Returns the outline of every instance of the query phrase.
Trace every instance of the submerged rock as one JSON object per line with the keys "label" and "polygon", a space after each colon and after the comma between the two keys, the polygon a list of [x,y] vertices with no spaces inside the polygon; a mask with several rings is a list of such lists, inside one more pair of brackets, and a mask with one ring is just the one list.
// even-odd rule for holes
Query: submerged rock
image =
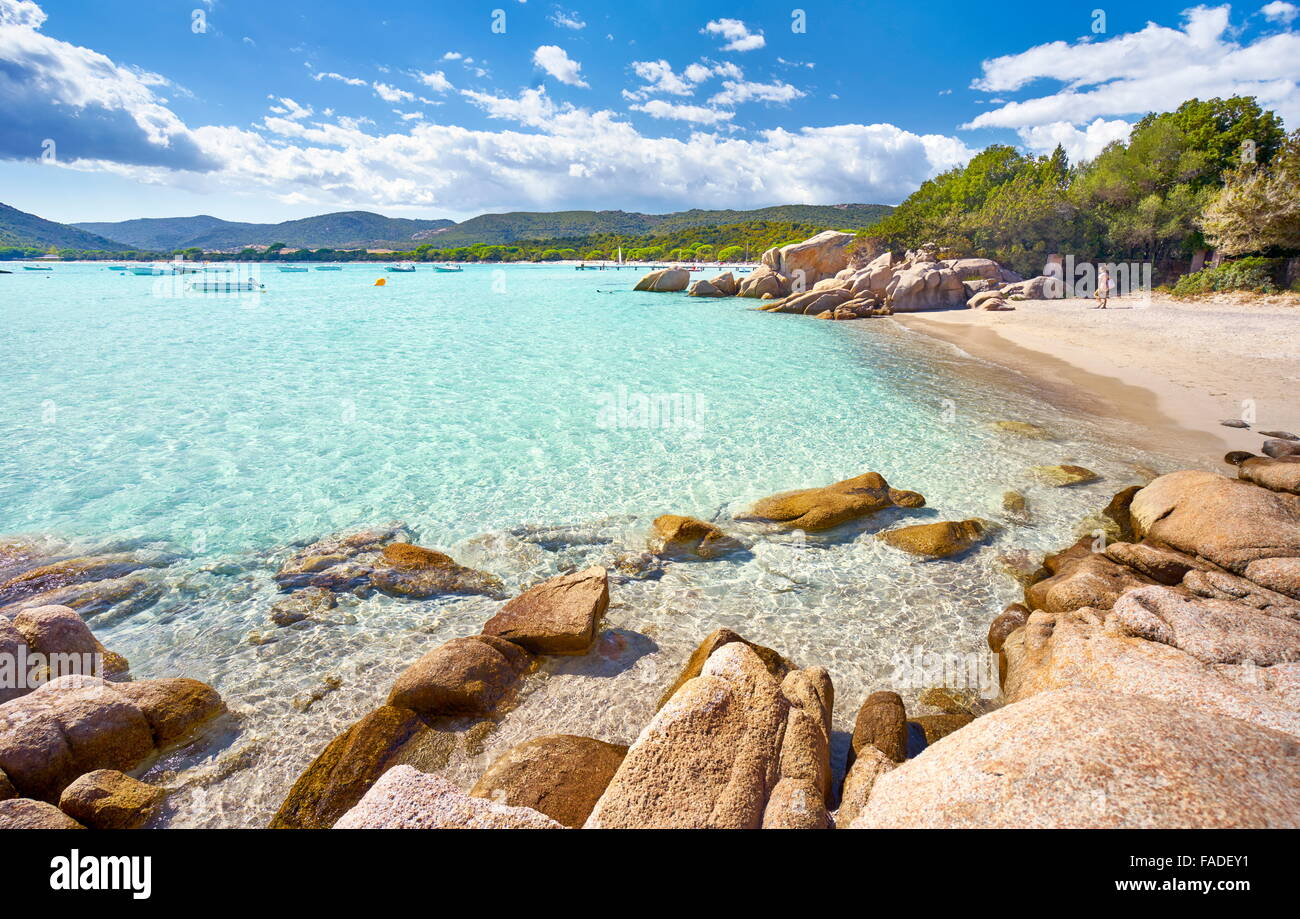
{"label": "submerged rock", "polygon": [[468,795],[440,776],[423,773],[407,765],[399,765],[386,772],[334,826],[339,829],[563,829],[561,824],[530,808],[510,806]]}
{"label": "submerged rock", "polygon": [[1031,471],[1034,477],[1045,483],[1054,487],[1066,487],[1099,481],[1101,477],[1090,469],[1076,465],[1065,464],[1061,465],[1044,465],[1034,466]]}
{"label": "submerged rock", "polygon": [[855,828],[1097,827],[1128,828],[1293,827],[1300,824],[1300,760],[1294,739],[1229,718],[1215,717],[1150,698],[1080,689],[1066,689],[1039,695],[984,716],[902,766],[879,777],[869,800],[851,825]]}
{"label": "submerged rock", "polygon": [[628,747],[579,736],[558,734],[538,737],[513,747],[495,760],[470,791],[471,796],[485,798],[508,806],[530,808],[570,828],[581,828],[626,754]]}
{"label": "submerged rock", "polygon": [[709,559],[739,548],[739,543],[713,524],[688,516],[668,514],[656,517],[652,524],[653,534],[651,548],[655,553],[669,555],[683,555]]}
{"label": "submerged rock", "polygon": [[1012,434],[1029,439],[1044,440],[1054,439],[1052,433],[1040,426],[1029,422],[1010,420],[993,421],[993,428],[1002,433]]}
{"label": "submerged rock", "polygon": [[917,508],[924,505],[924,497],[918,493],[891,488],[883,477],[872,472],[826,486],[781,493],[761,500],[735,519],[775,523],[789,528],[813,531],[827,529],[893,507]]}
{"label": "submerged rock", "polygon": [[135,553],[118,553],[109,555],[81,557],[66,559],[27,570],[0,584],[0,608],[56,590],[78,585],[120,578],[144,568],[166,567],[173,559],[155,555]]}
{"label": "submerged rock", "polygon": [[992,529],[987,521],[975,519],[953,522],[948,521],[916,525],[887,530],[877,534],[878,538],[892,546],[912,554],[934,559],[950,557],[964,552],[983,542]]}
{"label": "submerged rock", "polygon": [[603,616],[609,604],[608,573],[604,567],[594,566],[578,572],[549,579],[507,602],[503,608],[484,625],[483,634],[506,639],[536,654],[584,654],[594,640],[597,624]]}
{"label": "submerged rock", "polygon": [[278,626],[288,626],[337,607],[337,601],[331,591],[321,587],[311,587],[296,591],[288,597],[275,601],[270,608],[270,620]]}

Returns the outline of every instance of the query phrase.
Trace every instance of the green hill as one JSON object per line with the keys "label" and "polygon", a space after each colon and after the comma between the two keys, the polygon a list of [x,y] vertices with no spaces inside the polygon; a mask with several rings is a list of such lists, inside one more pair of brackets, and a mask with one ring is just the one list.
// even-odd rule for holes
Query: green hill
{"label": "green hill", "polygon": [[0,247],[48,248],[52,246],[61,249],[72,249],[98,251],[119,251],[127,247],[118,242],[76,227],[47,220],[4,204],[0,203]]}
{"label": "green hill", "polygon": [[450,220],[422,220],[391,218],[363,211],[333,213],[272,224],[229,222],[205,215],[181,218],[150,218],[111,223],[82,223],[75,225],[91,232],[108,235],[134,246],[165,251],[195,247],[207,250],[238,249],[246,246],[282,243],[291,248],[411,248],[429,232],[454,225]]}

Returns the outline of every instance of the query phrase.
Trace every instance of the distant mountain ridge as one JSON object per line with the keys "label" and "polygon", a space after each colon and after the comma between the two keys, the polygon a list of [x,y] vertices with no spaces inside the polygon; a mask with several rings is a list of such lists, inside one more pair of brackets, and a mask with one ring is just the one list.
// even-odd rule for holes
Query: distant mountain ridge
{"label": "distant mountain ridge", "polygon": [[291,248],[412,248],[422,234],[453,226],[455,221],[391,218],[365,211],[333,213],[270,224],[232,222],[205,215],[175,218],[146,218],[117,222],[82,223],[72,224],[77,228],[111,238],[133,247],[164,251],[194,247],[209,250],[235,249],[280,242]]}
{"label": "distant mountain ridge", "polygon": [[50,247],[89,250],[115,251],[124,248],[118,242],[79,228],[47,220],[4,204],[0,203],[0,247],[46,248]]}
{"label": "distant mountain ridge", "polygon": [[86,222],[71,225],[75,228],[115,240],[128,247],[165,251],[194,247],[214,251],[281,242],[291,248],[381,248],[410,249],[425,243],[438,248],[475,244],[507,244],[519,241],[582,237],[608,233],[641,236],[690,228],[762,220],[821,224],[849,230],[872,225],[894,209],[888,205],[844,204],[840,205],[783,205],[752,210],[694,210],[658,215],[619,211],[516,212],[481,215],[462,222],[390,218],[364,211],[334,213],[273,224],[230,222],[206,215],[178,218],[148,218],[116,222]]}

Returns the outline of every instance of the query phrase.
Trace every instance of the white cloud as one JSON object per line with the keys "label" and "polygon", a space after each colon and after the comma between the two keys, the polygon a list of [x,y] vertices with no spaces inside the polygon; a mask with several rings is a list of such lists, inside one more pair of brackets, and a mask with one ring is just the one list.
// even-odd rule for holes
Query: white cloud
{"label": "white cloud", "polygon": [[550,22],[558,27],[566,28],[574,30],[580,30],[585,28],[587,24],[582,20],[577,12],[567,11],[557,6],[549,18]]}
{"label": "white cloud", "polygon": [[762,31],[751,32],[743,21],[729,18],[725,18],[708,22],[701,34],[719,35],[728,41],[722,50],[741,52],[759,49],[764,47],[766,43]]}
{"label": "white cloud", "polygon": [[407,102],[414,101],[415,97],[413,93],[379,82],[374,82],[373,88],[377,96],[386,102],[392,103]]}
{"label": "white cloud", "polygon": [[716,105],[733,105],[753,101],[784,103],[803,97],[807,94],[788,83],[777,81],[770,83],[762,83],[728,80],[723,80],[722,90],[709,99],[710,103]]}
{"label": "white cloud", "polygon": [[1051,152],[1058,144],[1063,147],[1071,162],[1080,162],[1092,159],[1113,141],[1126,140],[1133,125],[1121,119],[1107,121],[1098,117],[1082,130],[1068,122],[1063,121],[1020,129],[1018,133],[1027,148],[1033,153],[1042,154]]}
{"label": "white cloud", "polygon": [[719,75],[739,80],[743,77],[742,69],[729,62],[716,63],[706,59],[689,65],[678,75],[666,60],[661,59],[654,61],[634,61],[631,66],[635,74],[646,83],[633,91],[623,90],[623,97],[632,100],[643,99],[652,94],[659,93],[684,96],[693,94],[699,84]]}
{"label": "white cloud", "polygon": [[10,26],[34,29],[39,29],[47,17],[44,11],[32,0],[10,0],[0,4],[0,26]]}
{"label": "white cloud", "polygon": [[1275,0],[1260,8],[1260,13],[1265,16],[1268,20],[1289,25],[1300,13],[1300,7],[1283,0]]}
{"label": "white cloud", "polygon": [[313,79],[319,82],[325,79],[335,80],[353,86],[365,86],[369,85],[367,81],[359,78],[355,78],[347,77],[336,72],[317,72],[312,75]]}
{"label": "white cloud", "polygon": [[453,86],[442,71],[435,71],[430,73],[426,73],[417,71],[415,75],[418,79],[431,89],[438,92],[446,92],[452,90]]}
{"label": "white cloud", "polygon": [[581,64],[569,58],[564,49],[554,45],[544,45],[539,47],[534,51],[533,60],[534,64],[545,71],[559,82],[578,87],[588,87],[587,83],[580,76]]}
{"label": "white cloud", "polygon": [[1201,6],[1184,11],[1183,27],[1175,29],[1149,22],[1142,30],[1101,41],[1053,42],[983,62],[983,74],[971,87],[992,92],[1012,92],[1045,79],[1063,84],[1056,93],[1008,103],[974,118],[965,128],[994,127],[1024,129],[1064,122],[1079,126],[1100,117],[1140,114],[1195,97],[1255,96],[1263,107],[1276,109],[1293,128],[1300,120],[1300,33],[1288,32],[1264,36],[1244,45],[1235,40],[1227,6],[1209,8]]}
{"label": "white cloud", "polygon": [[309,106],[302,106],[293,99],[286,97],[278,97],[278,104],[270,107],[270,111],[289,119],[300,120],[309,117],[314,114],[313,109]]}
{"label": "white cloud", "polygon": [[443,56],[443,60],[460,60],[463,56],[460,52],[454,51],[448,51]]}
{"label": "white cloud", "polygon": [[728,121],[734,117],[734,113],[701,106],[670,103],[663,100],[652,100],[645,103],[629,106],[633,110],[641,111],[658,119],[680,120],[701,124],[715,124]]}

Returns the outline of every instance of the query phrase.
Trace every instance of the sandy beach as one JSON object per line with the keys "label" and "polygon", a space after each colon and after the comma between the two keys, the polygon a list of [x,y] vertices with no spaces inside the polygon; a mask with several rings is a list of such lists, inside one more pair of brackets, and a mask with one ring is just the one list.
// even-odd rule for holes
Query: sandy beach
{"label": "sandy beach", "polygon": [[[1157,297],[1149,299],[1114,299],[1104,312],[1084,300],[1034,300],[1017,302],[1015,311],[1003,312],[964,309],[895,315],[896,322],[951,343],[972,356],[1031,378],[1051,400],[1100,415],[1124,418],[1158,430],[1162,448],[1201,463],[1219,461],[1226,450],[1260,450],[1262,430],[1300,430],[1300,307],[1282,300],[1264,301],[1225,297],[1196,302]],[[1253,430],[1233,429],[1219,423],[1253,411]]]}

